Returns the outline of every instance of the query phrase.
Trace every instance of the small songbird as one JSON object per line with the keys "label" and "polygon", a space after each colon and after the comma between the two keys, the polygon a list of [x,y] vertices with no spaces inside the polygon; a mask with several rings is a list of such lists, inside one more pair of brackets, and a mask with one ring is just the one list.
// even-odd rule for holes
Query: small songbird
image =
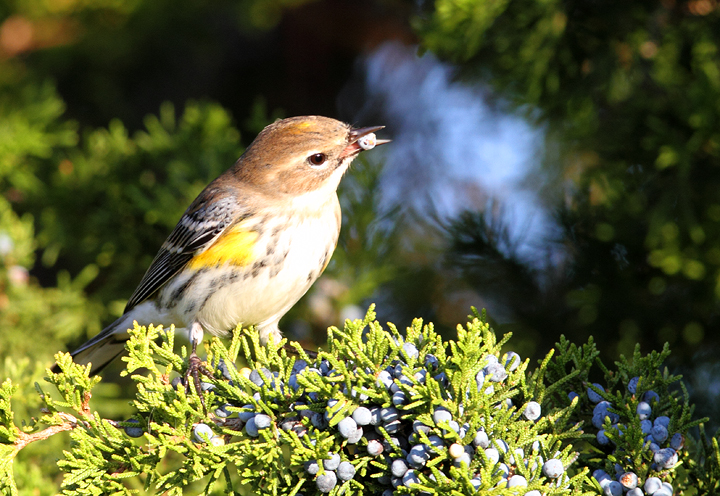
{"label": "small songbird", "polygon": [[257,325],[263,345],[272,336],[277,343],[281,336],[278,326],[280,319],[308,290],[325,269],[337,245],[342,215],[336,191],[342,177],[355,157],[363,150],[390,140],[375,140],[374,133],[383,126],[357,129],[334,119],[318,116],[304,116],[280,120],[266,127],[233,166],[208,185],[190,205],[164,243],[129,300],[122,316],[71,354],[77,364],[92,363],[91,373],[95,373],[123,352],[128,330],[136,320],[140,325],[159,324],[187,329],[192,347],[188,369],[198,386],[198,368],[203,367],[195,351],[205,331],[223,337],[239,325]]}

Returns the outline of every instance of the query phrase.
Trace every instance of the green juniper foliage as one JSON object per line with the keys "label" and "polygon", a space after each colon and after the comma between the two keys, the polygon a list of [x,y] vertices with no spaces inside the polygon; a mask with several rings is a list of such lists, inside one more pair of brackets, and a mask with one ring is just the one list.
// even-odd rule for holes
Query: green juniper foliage
{"label": "green juniper foliage", "polygon": [[[718,440],[692,442],[687,430],[698,425],[678,377],[660,370],[669,350],[621,359],[613,370],[602,364],[592,341],[578,347],[563,339],[534,370],[514,352],[503,353],[511,335],[498,340],[483,315],[474,311],[466,327],[458,326],[456,341],[443,341],[430,324],[415,320],[403,335],[390,323],[387,331],[376,321],[372,306],[364,320],[347,321],[343,329],[329,328],[327,345],[313,359],[296,343],[290,343],[296,353],[288,353],[284,342],[260,346],[255,329],[237,329],[228,347],[216,338],[208,344],[208,365],[215,377],[201,384],[206,407],[182,380],[187,352],[174,353],[174,330],[150,326],[131,329],[125,372],[137,385],[131,420],[104,419],[88,405],[100,377],[88,377],[89,367],[75,365],[68,354],[57,355],[61,373],[45,378],[60,397],[56,400],[43,386],[35,385],[44,405],[39,419],[21,428],[16,427],[10,401],[17,388],[7,379],[0,389],[0,476],[3,490],[16,495],[13,460],[22,448],[68,429],[72,444],[57,463],[64,475],[62,495],[130,494],[141,489],[148,493],[192,494],[343,494],[352,495],[449,494],[610,494],[623,484],[646,488],[648,484],[669,484],[687,494],[710,494],[718,490]],[[603,384],[588,382],[596,375],[603,375]],[[660,486],[653,494],[662,495],[668,488]]]}

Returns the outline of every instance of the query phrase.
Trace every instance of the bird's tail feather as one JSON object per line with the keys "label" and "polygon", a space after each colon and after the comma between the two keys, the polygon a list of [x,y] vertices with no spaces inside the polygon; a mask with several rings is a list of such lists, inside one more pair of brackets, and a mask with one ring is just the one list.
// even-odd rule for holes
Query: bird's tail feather
{"label": "bird's tail feather", "polygon": [[[124,315],[118,319],[71,353],[74,361],[79,364],[85,365],[91,363],[91,368],[90,375],[94,375],[99,372],[114,359],[125,352],[125,344],[128,338],[127,329],[132,326],[132,321],[128,326],[128,316]],[[55,374],[61,371],[56,363],[52,369]]]}

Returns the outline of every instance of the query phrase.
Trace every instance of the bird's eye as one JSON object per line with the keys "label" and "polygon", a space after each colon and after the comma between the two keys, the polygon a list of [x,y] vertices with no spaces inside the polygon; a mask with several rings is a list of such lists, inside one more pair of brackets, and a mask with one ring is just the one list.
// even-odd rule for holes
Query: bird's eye
{"label": "bird's eye", "polygon": [[327,159],[327,155],[323,153],[317,153],[308,157],[308,160],[312,166],[320,166],[325,163]]}

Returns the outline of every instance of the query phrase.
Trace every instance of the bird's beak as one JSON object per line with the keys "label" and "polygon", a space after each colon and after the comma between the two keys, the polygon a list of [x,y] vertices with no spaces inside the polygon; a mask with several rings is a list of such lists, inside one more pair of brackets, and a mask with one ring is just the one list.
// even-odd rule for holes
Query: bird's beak
{"label": "bird's beak", "polygon": [[[343,158],[357,154],[365,149],[357,142],[361,138],[384,128],[386,126],[376,126],[372,127],[369,127],[354,129],[350,131],[348,139],[349,143],[340,155]],[[374,146],[382,145],[390,142],[392,140],[386,139],[378,139],[374,141]]]}

